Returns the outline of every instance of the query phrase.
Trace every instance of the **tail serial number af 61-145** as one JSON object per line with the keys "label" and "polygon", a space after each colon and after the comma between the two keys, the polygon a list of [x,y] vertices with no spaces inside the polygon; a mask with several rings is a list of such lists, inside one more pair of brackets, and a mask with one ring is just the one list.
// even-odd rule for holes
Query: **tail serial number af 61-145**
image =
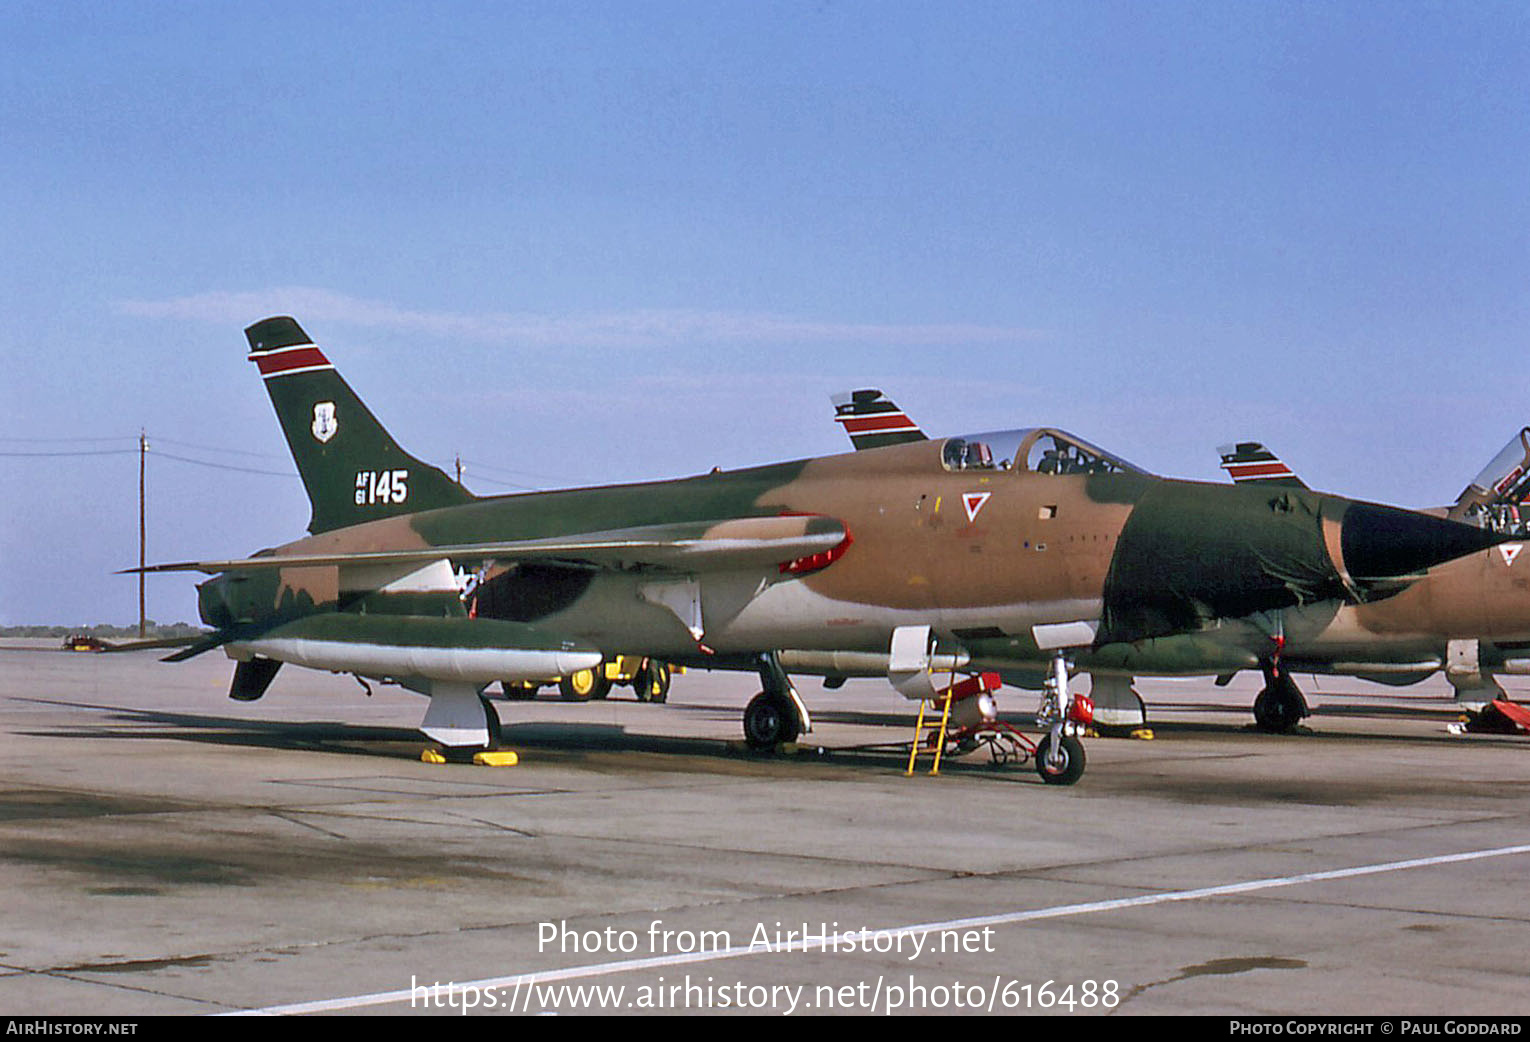
{"label": "tail serial number af 61-145", "polygon": [[[231,697],[259,699],[283,663],[394,681],[431,698],[420,729],[447,747],[484,747],[497,741],[500,719],[482,693],[490,683],[536,682],[595,666],[617,654],[640,654],[686,665],[757,672],[764,688],[744,713],[745,737],[759,748],[796,738],[812,720],[787,671],[832,676],[882,674],[906,697],[930,700],[960,676],[987,670],[1035,670],[1052,677],[1039,718],[1047,725],[1036,768],[1048,782],[1073,782],[1082,771],[1081,712],[1068,684],[1070,658],[1116,651],[1175,663],[1170,672],[1217,672],[1246,666],[1247,652],[1205,638],[1223,622],[1318,603],[1357,603],[1396,595],[1433,567],[1498,541],[1492,532],[1427,515],[1294,488],[1269,489],[1158,478],[1062,430],[1035,428],[962,438],[904,441],[862,451],[658,482],[478,498],[399,447],[292,318],[274,317],[250,326],[246,337],[313,505],[308,536],[252,557],[152,566],[149,571],[198,570],[215,576],[199,586],[201,616],[215,632],[174,659],[221,647],[237,662]],[[478,578],[465,594],[459,576]]]}

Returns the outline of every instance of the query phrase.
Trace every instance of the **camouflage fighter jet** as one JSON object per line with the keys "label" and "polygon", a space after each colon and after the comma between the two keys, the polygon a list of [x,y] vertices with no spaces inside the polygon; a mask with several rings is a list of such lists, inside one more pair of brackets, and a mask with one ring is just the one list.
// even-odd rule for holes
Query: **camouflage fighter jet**
{"label": "camouflage fighter jet", "polygon": [[[1304,672],[1353,672],[1368,679],[1400,686],[1415,683],[1441,669],[1453,687],[1461,707],[1474,715],[1506,697],[1494,674],[1530,675],[1530,575],[1514,570],[1523,540],[1530,536],[1530,427],[1522,428],[1467,485],[1452,504],[1421,512],[1469,523],[1508,539],[1493,552],[1476,555],[1477,568],[1469,568],[1464,560],[1429,578],[1430,597],[1461,604],[1468,612],[1467,622],[1482,627],[1474,630],[1458,624],[1412,644],[1412,650],[1385,661],[1359,662],[1360,670],[1320,670],[1303,660],[1307,653],[1286,645],[1287,667]],[[1260,442],[1243,442],[1219,448],[1222,465],[1234,482],[1308,487],[1284,462]],[[1379,617],[1372,611],[1358,613],[1357,625],[1378,627],[1383,634],[1398,631],[1398,618]],[[1407,599],[1387,610],[1395,615],[1408,605]],[[1396,640],[1378,634],[1378,641],[1396,646]]]}
{"label": "camouflage fighter jet", "polygon": [[[1520,517],[1530,493],[1530,427],[1521,431],[1463,491],[1454,505],[1421,512],[1470,523],[1499,536],[1499,545],[1450,561],[1389,595],[1302,604],[1223,623],[1202,633],[1206,639],[1221,639],[1252,653],[1267,682],[1254,702],[1254,716],[1261,729],[1287,731],[1309,713],[1305,699],[1291,676],[1292,672],[1349,675],[1393,685],[1413,684],[1443,669],[1464,708],[1475,712],[1504,695],[1492,673],[1530,673],[1530,576],[1513,570],[1530,516]],[[1096,717],[1104,723],[1130,727],[1146,722],[1141,700],[1130,687],[1134,675],[1174,672],[1175,662],[1154,654],[1121,654],[1122,649],[1095,647],[1074,656],[1077,667],[1092,673]],[[1310,493],[1307,485],[1261,442],[1242,442],[1219,448],[1221,465],[1236,484],[1270,493],[1273,503],[1287,491]],[[853,433],[857,423],[895,415],[901,438],[922,441],[924,434],[881,390],[867,389],[833,396],[837,420]],[[1034,687],[1035,677],[1006,671],[1004,679]],[[1234,671],[1198,670],[1192,666],[1188,672],[1216,672],[1220,683],[1231,681]],[[1136,663],[1129,674],[1114,671],[1127,659]]]}
{"label": "camouflage fighter jet", "polygon": [[[215,576],[199,586],[200,615],[216,632],[174,659],[222,646],[237,663],[230,696],[260,698],[283,663],[395,681],[431,697],[420,729],[444,746],[481,747],[494,742],[499,717],[481,693],[490,682],[533,680],[592,666],[615,652],[636,650],[688,665],[759,672],[763,689],[744,710],[744,735],[757,747],[793,739],[812,722],[787,673],[881,672],[908,698],[930,698],[946,674],[992,669],[1048,671],[1054,676],[1037,767],[1048,781],[1073,781],[1083,767],[1083,749],[1068,728],[1070,655],[1114,672],[1223,673],[1280,660],[1279,620],[1399,601],[1428,570],[1498,543],[1492,532],[1419,513],[1298,489],[1270,490],[1160,478],[1063,431],[1043,428],[925,441],[666,481],[478,498],[398,447],[293,318],[276,316],[251,326],[245,334],[312,502],[311,535],[250,557],[152,566],[149,571],[201,571]],[[460,570],[482,575],[465,605],[456,578]]]}

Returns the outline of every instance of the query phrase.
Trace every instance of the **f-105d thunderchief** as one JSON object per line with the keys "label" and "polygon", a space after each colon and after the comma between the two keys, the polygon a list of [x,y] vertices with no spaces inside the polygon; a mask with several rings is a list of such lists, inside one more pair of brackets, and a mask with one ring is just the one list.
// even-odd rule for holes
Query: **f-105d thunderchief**
{"label": "f-105d thunderchief", "polygon": [[[1292,673],[1339,674],[1392,685],[1408,685],[1441,671],[1455,690],[1460,706],[1476,717],[1489,705],[1506,706],[1494,673],[1530,674],[1530,581],[1524,573],[1530,558],[1517,562],[1524,539],[1530,538],[1530,428],[1525,428],[1470,482],[1453,505],[1423,510],[1428,515],[1472,524],[1497,536],[1495,549],[1465,555],[1403,582],[1371,585],[1365,596],[1304,602],[1285,608],[1222,621],[1202,632],[1202,639],[1223,642],[1223,652],[1181,656],[1183,641],[1147,642],[1129,648],[1093,647],[1076,655],[1076,665],[1092,674],[1096,721],[1132,727],[1146,722],[1141,700],[1131,689],[1132,675],[1186,672],[1218,673],[1219,683],[1231,680],[1238,654],[1265,675],[1265,685],[1253,704],[1256,723],[1265,730],[1280,732],[1294,727],[1309,711]],[[836,418],[858,449],[925,441],[928,435],[879,390],[867,389],[833,396]],[[1220,447],[1221,465],[1235,483],[1262,490],[1273,503],[1290,490],[1309,493],[1308,486],[1278,457],[1259,442],[1241,442]],[[1004,678],[1026,681],[1025,674],[1006,673]]]}
{"label": "f-105d thunderchief", "polygon": [[[1326,624],[1320,617],[1295,628],[1301,639],[1287,645],[1288,665],[1300,672],[1343,672],[1398,686],[1415,683],[1440,670],[1447,677],[1473,726],[1495,715],[1520,712],[1510,705],[1496,675],[1530,674],[1530,557],[1517,563],[1524,541],[1530,537],[1530,428],[1521,428],[1450,504],[1423,512],[1468,523],[1498,534],[1503,540],[1494,552],[1472,555],[1439,568],[1405,595],[1367,608],[1352,608]],[[1260,442],[1241,442],[1219,448],[1223,468],[1236,483],[1306,488],[1304,481]]]}
{"label": "f-105d thunderchief", "polygon": [[[230,696],[259,699],[283,663],[391,680],[431,697],[420,729],[447,747],[488,746],[500,721],[482,693],[489,683],[534,681],[591,667],[616,653],[635,652],[692,666],[759,672],[763,689],[744,712],[744,735],[759,748],[796,738],[812,721],[787,672],[838,675],[882,673],[909,698],[928,699],[947,677],[986,669],[1050,675],[1037,768],[1048,781],[1076,780],[1085,755],[1071,727],[1068,662],[1079,655],[1126,670],[1150,661],[1157,671],[1218,673],[1259,665],[1262,651],[1219,638],[1218,631],[1294,610],[1338,609],[1402,596],[1430,568],[1493,545],[1495,533],[1444,519],[1296,488],[1272,489],[1162,479],[1063,431],[1043,428],[895,444],[844,454],[664,481],[478,498],[397,446],[294,319],[276,316],[245,332],[312,503],[311,535],[252,557],[154,566],[151,571],[198,570],[215,576],[199,586],[200,613],[215,632],[176,659],[221,646],[237,662]],[[478,577],[465,599],[458,576]]]}

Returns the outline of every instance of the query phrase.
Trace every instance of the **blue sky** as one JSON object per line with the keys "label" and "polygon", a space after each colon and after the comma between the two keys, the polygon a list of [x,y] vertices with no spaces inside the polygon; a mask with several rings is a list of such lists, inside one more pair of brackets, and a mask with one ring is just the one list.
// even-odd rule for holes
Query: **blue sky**
{"label": "blue sky", "polygon": [[[853,386],[880,385],[934,432],[1056,423],[1162,473],[1216,481],[1216,444],[1260,437],[1320,488],[1409,506],[1446,502],[1530,415],[1524,345],[1530,322],[1530,9],[1519,3],[625,3],[107,4],[14,1],[0,6],[0,141],[4,375],[0,375],[0,623],[133,620],[137,583],[110,573],[136,562],[136,432],[149,431],[149,557],[155,561],[245,553],[299,536],[309,514],[300,487],[291,470],[240,330],[268,314],[293,313],[406,447],[440,464],[464,456],[471,488],[484,492],[667,476],[843,450],[826,396]],[[191,580],[153,578],[148,614],[163,621],[195,618]]]}

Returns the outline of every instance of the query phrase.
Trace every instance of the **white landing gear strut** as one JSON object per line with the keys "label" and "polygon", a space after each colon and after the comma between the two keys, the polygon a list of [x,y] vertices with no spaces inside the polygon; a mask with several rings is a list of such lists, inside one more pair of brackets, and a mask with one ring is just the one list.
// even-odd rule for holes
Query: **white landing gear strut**
{"label": "white landing gear strut", "polygon": [[1083,774],[1085,766],[1084,749],[1079,737],[1092,719],[1093,705],[1086,696],[1069,694],[1069,665],[1063,650],[1054,651],[1051,661],[1051,673],[1045,682],[1041,703],[1037,716],[1037,726],[1047,732],[1037,745],[1036,762],[1038,772],[1048,784],[1072,784]]}

